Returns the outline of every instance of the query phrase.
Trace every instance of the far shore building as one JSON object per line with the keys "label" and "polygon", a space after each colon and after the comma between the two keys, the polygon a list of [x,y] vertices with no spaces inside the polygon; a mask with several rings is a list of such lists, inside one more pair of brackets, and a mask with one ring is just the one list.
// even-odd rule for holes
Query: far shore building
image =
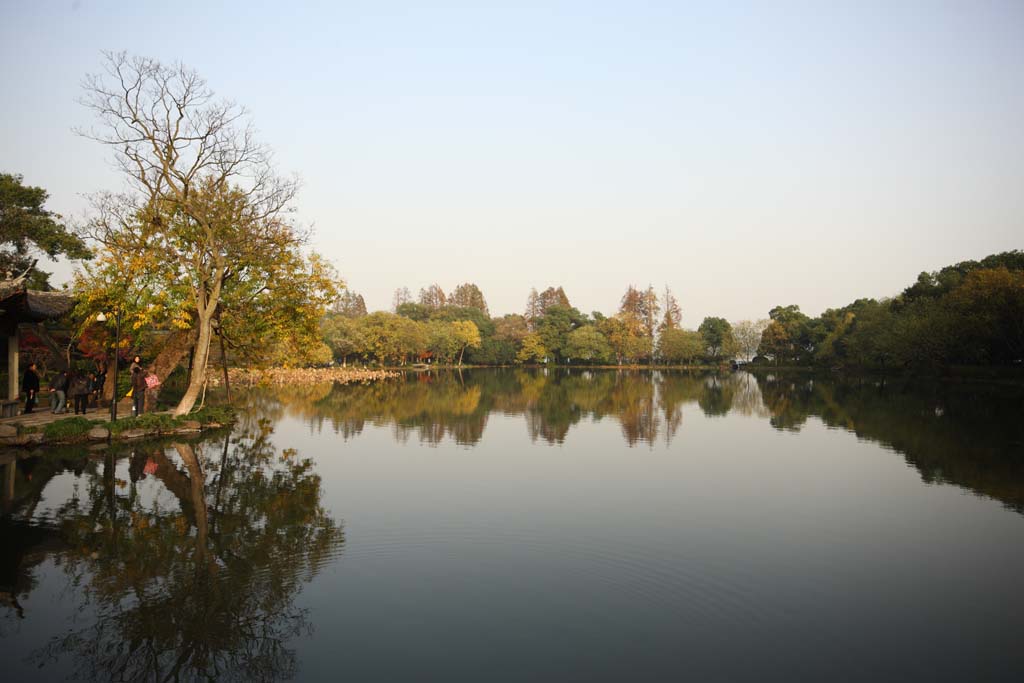
{"label": "far shore building", "polygon": [[12,279],[0,280],[0,335],[6,340],[7,356],[8,399],[3,404],[3,416],[11,415],[15,406],[9,405],[20,398],[20,384],[19,347],[20,343],[19,326],[23,324],[43,322],[58,319],[70,312],[74,306],[74,299],[68,294],[61,292],[32,290],[27,287],[26,277],[23,275]]}

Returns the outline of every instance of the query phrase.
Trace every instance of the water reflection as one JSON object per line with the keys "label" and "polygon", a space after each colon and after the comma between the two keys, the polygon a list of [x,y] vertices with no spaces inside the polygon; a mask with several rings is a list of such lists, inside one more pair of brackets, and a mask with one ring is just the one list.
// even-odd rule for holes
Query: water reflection
{"label": "water reflection", "polygon": [[764,420],[779,431],[799,431],[813,418],[828,426],[849,431],[902,453],[928,483],[953,483],[997,499],[1024,513],[1024,394],[1020,387],[875,378],[840,378],[746,373],[706,374],[660,372],[481,370],[460,372],[411,374],[402,380],[366,386],[322,385],[255,391],[247,396],[252,414],[276,420],[287,412],[309,423],[315,431],[330,430],[346,439],[356,437],[369,425],[389,425],[398,441],[413,439],[435,446],[447,438],[467,447],[482,440],[490,415],[522,416],[532,441],[562,444],[580,422],[611,420],[618,423],[624,442],[630,446],[672,441],[685,433],[684,414],[689,406],[711,419],[733,414]]}
{"label": "water reflection", "polygon": [[[35,665],[94,680],[183,679],[274,680],[293,676],[297,661],[288,641],[312,628],[305,611],[294,604],[300,588],[342,549],[344,531],[321,507],[321,482],[311,463],[289,450],[278,452],[271,443],[269,422],[263,421],[233,438],[225,434],[214,441],[149,445],[98,454],[78,451],[10,463],[13,487],[4,498],[9,515],[1,519],[4,550],[3,595],[16,619],[31,620],[34,615],[19,603],[34,589],[36,568],[47,559],[58,565],[67,578],[67,594],[77,600],[80,616],[71,627],[29,655]],[[58,489],[51,480],[69,471],[77,475],[69,495],[45,512],[37,510],[44,488],[48,502]]]}

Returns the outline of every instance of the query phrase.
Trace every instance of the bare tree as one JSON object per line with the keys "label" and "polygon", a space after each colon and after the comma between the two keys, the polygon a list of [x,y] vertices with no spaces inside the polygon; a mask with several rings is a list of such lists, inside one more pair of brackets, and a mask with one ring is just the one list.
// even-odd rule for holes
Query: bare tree
{"label": "bare tree", "polygon": [[749,319],[732,323],[732,331],[742,357],[749,361],[757,352],[761,340],[762,334],[771,321],[767,320],[750,321]]}
{"label": "bare tree", "polygon": [[403,287],[396,289],[393,296],[392,307],[392,311],[397,311],[398,307],[404,304],[413,302],[412,295],[408,287],[403,286]]}
{"label": "bare tree", "polygon": [[438,284],[433,284],[426,288],[421,288],[419,294],[419,303],[424,306],[432,310],[441,308],[445,306],[447,302],[447,298],[443,290]]}
{"label": "bare tree", "polygon": [[174,414],[186,414],[193,406],[205,382],[214,321],[225,283],[253,258],[273,256],[267,252],[282,241],[301,239],[283,219],[297,191],[298,181],[277,176],[269,149],[258,142],[245,110],[233,102],[218,99],[197,72],[181,64],[166,65],[154,59],[104,52],[105,73],[86,77],[82,103],[96,114],[98,126],[79,133],[110,147],[130,189],[117,197],[121,226],[142,220],[145,230],[99,230],[94,236],[117,249],[135,249],[148,254],[157,248],[166,262],[160,267],[174,267],[181,282],[190,286],[197,333],[192,379]]}

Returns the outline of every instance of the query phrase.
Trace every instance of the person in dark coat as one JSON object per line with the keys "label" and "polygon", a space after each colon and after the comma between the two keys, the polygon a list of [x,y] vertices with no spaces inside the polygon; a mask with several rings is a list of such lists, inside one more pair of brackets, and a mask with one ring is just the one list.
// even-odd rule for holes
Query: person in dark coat
{"label": "person in dark coat", "polygon": [[94,399],[90,402],[99,408],[106,379],[105,370],[98,368],[91,374],[91,395]]}
{"label": "person in dark coat", "polygon": [[66,393],[68,386],[68,377],[69,373],[65,370],[57,373],[54,377],[50,384],[51,396],[51,410],[53,414],[63,413],[66,412]]}
{"label": "person in dark coat", "polygon": [[145,394],[148,387],[145,377],[145,372],[140,364],[137,361],[132,363],[131,380],[133,403],[133,413],[136,417],[144,413],[144,406]]}
{"label": "person in dark coat", "polygon": [[88,397],[90,390],[88,374],[77,372],[71,378],[69,385],[68,392],[69,397],[73,400],[75,414],[86,414]]}
{"label": "person in dark coat", "polygon": [[33,362],[28,365],[23,376],[22,385],[22,389],[26,396],[26,401],[24,411],[25,415],[32,413],[37,401],[37,396],[40,389],[40,378],[36,368],[36,363]]}

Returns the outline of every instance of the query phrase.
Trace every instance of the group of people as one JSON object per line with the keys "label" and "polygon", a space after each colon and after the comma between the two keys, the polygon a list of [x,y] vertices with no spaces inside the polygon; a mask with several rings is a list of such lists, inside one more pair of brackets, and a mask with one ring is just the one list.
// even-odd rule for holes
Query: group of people
{"label": "group of people", "polygon": [[67,413],[66,401],[70,399],[74,407],[74,414],[86,414],[90,402],[89,398],[95,396],[97,405],[106,381],[106,373],[98,368],[92,372],[77,372],[66,370],[58,372],[51,381],[49,387],[51,394],[50,404],[52,414]]}
{"label": "group of people", "polygon": [[[58,371],[49,384],[51,412],[55,414],[67,412],[66,400],[71,399],[75,414],[86,414],[91,396],[95,396],[97,406],[106,383],[106,368],[98,364],[93,372],[82,372],[71,370]],[[149,387],[140,356],[136,355],[130,367],[131,381],[131,397],[133,401],[133,415],[141,415],[144,411],[144,402],[146,391]],[[33,412],[36,406],[41,387],[41,382],[36,362],[31,362],[22,377],[22,390],[27,397],[23,413],[28,414]]]}

